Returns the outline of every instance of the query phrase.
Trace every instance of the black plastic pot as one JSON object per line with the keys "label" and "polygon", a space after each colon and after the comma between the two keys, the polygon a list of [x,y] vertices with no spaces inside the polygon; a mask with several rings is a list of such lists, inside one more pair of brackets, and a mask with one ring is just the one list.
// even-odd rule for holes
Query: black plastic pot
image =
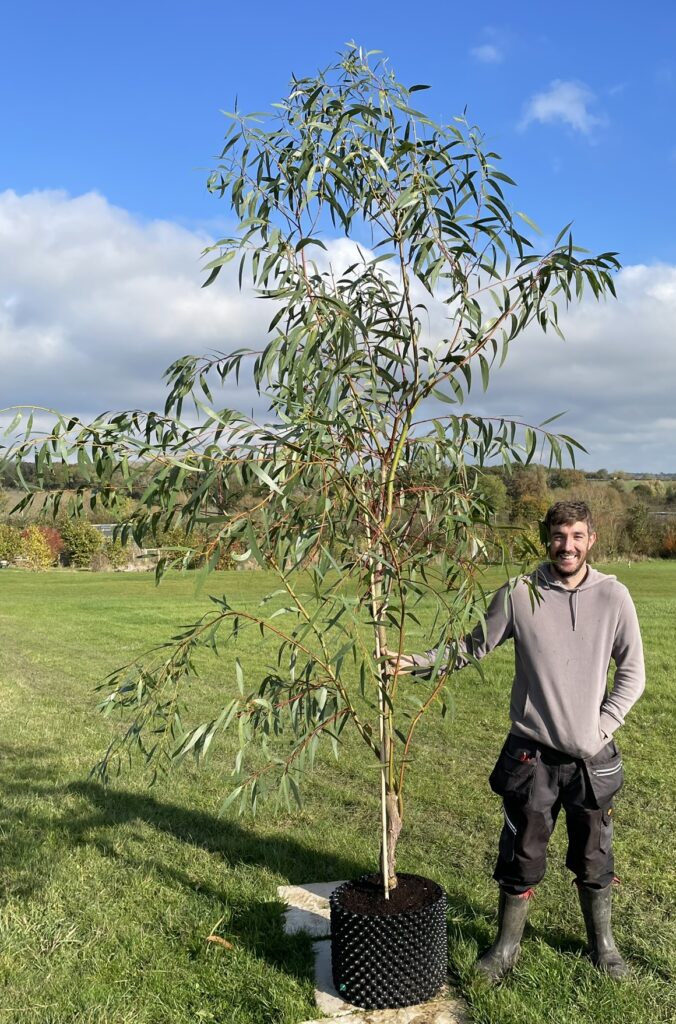
{"label": "black plastic pot", "polygon": [[336,990],[343,999],[365,1009],[396,1008],[424,1002],[436,995],[446,981],[448,957],[447,953],[446,894],[436,882],[403,873],[398,876],[400,886],[409,879],[424,883],[426,905],[384,914],[347,909],[344,902],[350,903],[350,889],[372,883],[374,876],[364,876],[360,879],[344,883],[332,893],[330,899],[332,974]]}

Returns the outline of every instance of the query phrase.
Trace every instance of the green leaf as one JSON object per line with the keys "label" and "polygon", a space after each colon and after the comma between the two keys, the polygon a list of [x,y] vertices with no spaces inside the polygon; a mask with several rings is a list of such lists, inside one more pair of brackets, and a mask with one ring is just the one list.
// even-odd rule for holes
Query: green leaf
{"label": "green leaf", "polygon": [[562,411],[555,414],[540,423],[538,427],[543,427],[559,419],[568,413],[566,411]]}
{"label": "green leaf", "polygon": [[19,410],[15,415],[6,429],[2,435],[6,437],[12,434],[22,419],[22,414]]}
{"label": "green leaf", "polygon": [[315,237],[303,237],[298,243],[295,248],[296,253],[300,252],[308,245],[315,245],[328,252],[327,247],[322,240]]}
{"label": "green leaf", "polygon": [[390,171],[389,170],[387,163],[381,154],[375,148],[371,148],[370,153],[373,159],[377,160],[378,162],[386,173]]}
{"label": "green leaf", "polygon": [[571,227],[573,222],[571,221],[560,231],[555,240],[553,244],[554,249],[558,247],[563,238],[568,232]]}
{"label": "green leaf", "polygon": [[[513,180],[510,176],[491,167],[490,173],[490,177],[498,179],[507,183],[513,186],[517,186],[517,182]],[[519,215],[525,217],[523,218],[527,220],[524,215]]]}
{"label": "green leaf", "polygon": [[254,459],[249,464],[251,470],[268,488],[278,494],[282,494],[282,490],[274,480],[269,475]]}
{"label": "green leaf", "polygon": [[244,562],[248,560],[251,556],[252,552],[250,548],[242,553],[238,553],[232,552],[230,556],[234,562]]}
{"label": "green leaf", "polygon": [[249,549],[258,563],[263,568],[267,568],[267,563],[259,545],[251,521],[247,519],[245,530],[245,535],[249,545]]}
{"label": "green leaf", "polygon": [[212,269],[206,280],[203,283],[201,287],[204,288],[210,286],[216,279],[222,268],[220,264]]}
{"label": "green leaf", "polygon": [[530,227],[538,234],[542,234],[542,232],[538,225],[527,215],[521,211],[516,211],[516,215],[518,216]]}
{"label": "green leaf", "polygon": [[301,794],[299,787],[295,779],[292,775],[287,775],[288,780],[291,791],[295,801],[299,809],[302,809],[303,806]]}
{"label": "green leaf", "polygon": [[245,785],[237,785],[221,804],[219,810],[219,815],[223,815],[225,812],[237,799],[245,790]]}
{"label": "green leaf", "polygon": [[490,366],[487,359],[481,353],[479,357],[482,381],[484,393],[487,389],[489,384],[490,374]]}

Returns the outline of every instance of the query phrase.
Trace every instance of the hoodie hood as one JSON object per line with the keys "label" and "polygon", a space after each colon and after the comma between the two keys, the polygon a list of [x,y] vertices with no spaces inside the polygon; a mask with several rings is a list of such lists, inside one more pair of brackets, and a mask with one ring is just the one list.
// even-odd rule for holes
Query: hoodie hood
{"label": "hoodie hood", "polygon": [[588,564],[585,578],[575,588],[567,588],[553,570],[550,563],[541,563],[534,575],[534,581],[545,590],[557,591],[568,596],[569,602],[572,631],[576,630],[578,616],[579,594],[605,584],[616,581],[616,576],[598,572]]}
{"label": "hoodie hood", "polygon": [[617,579],[615,575],[602,573],[594,569],[591,565],[587,564],[587,573],[585,577],[576,587],[571,589],[567,588],[553,570],[549,562],[543,562],[535,572],[535,582],[539,583],[545,589],[559,589],[571,593],[590,589],[594,587]]}

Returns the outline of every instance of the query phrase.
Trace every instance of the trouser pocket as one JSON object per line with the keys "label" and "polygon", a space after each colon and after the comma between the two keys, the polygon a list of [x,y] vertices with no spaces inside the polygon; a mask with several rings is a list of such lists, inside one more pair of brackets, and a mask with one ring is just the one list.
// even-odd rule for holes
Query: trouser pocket
{"label": "trouser pocket", "polygon": [[585,767],[592,795],[597,808],[602,809],[609,807],[614,797],[624,784],[624,776],[622,758],[616,744],[612,740],[602,751],[585,761]]}
{"label": "trouser pocket", "polygon": [[537,764],[537,754],[535,746],[510,735],[504,745],[494,768],[489,778],[491,789],[505,800],[523,804],[528,802],[532,794]]}
{"label": "trouser pocket", "polygon": [[505,798],[503,802],[504,822],[499,841],[499,854],[494,876],[500,884],[517,888],[521,886],[529,887],[537,884],[545,874],[547,845],[553,828],[553,816],[546,812],[533,810],[529,804],[516,803]]}
{"label": "trouser pocket", "polygon": [[602,855],[606,856],[610,856],[612,852],[613,830],[613,825],[612,810],[610,808],[601,812],[601,816],[599,840],[599,848]]}
{"label": "trouser pocket", "polygon": [[515,815],[510,816],[507,807],[503,805],[504,823],[500,836],[499,843],[499,856],[501,860],[506,863],[510,863],[514,860],[516,839],[518,830],[514,819]]}
{"label": "trouser pocket", "polygon": [[614,874],[613,839],[613,816],[611,807],[602,810],[580,808],[566,813],[569,840],[566,863],[581,884],[604,887],[611,882]]}

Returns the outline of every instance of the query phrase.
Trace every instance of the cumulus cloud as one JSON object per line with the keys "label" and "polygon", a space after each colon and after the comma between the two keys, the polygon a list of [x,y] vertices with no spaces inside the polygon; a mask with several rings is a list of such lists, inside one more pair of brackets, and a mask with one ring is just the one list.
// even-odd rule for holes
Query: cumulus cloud
{"label": "cumulus cloud", "polygon": [[597,303],[589,296],[580,305],[561,312],[560,322],[567,340],[531,328],[516,340],[502,369],[494,374],[487,395],[474,394],[471,405],[484,414],[514,416],[536,424],[561,411],[567,414],[551,428],[573,435],[590,452],[577,460],[584,467],[656,472],[676,472],[676,420],[674,416],[673,381],[676,377],[676,346],[673,329],[676,316],[676,266],[662,265],[625,267],[616,278],[618,299]]}
{"label": "cumulus cloud", "polygon": [[[0,406],[22,403],[42,405],[89,417],[105,409],[161,408],[164,401],[163,370],[181,354],[260,344],[270,313],[232,285],[202,290],[201,251],[210,239],[162,220],[143,224],[94,193],[75,198],[59,192],[40,192],[22,196],[7,191],[0,196],[0,261],[4,269],[0,286]],[[237,395],[240,400],[251,402],[251,395]]]}
{"label": "cumulus cloud", "polygon": [[487,43],[470,49],[471,56],[482,63],[500,63],[503,59],[503,53],[495,44]]}
{"label": "cumulus cloud", "polygon": [[[238,290],[235,270],[226,267],[212,288],[201,290],[200,252],[210,239],[166,222],[140,222],[95,194],[73,198],[61,193],[36,193],[20,197],[8,191],[0,196],[0,407],[31,402],[88,418],[105,409],[162,408],[166,394],[160,373],[180,354],[262,346],[271,314],[270,305]],[[594,468],[676,472],[676,423],[672,381],[676,378],[676,350],[672,326],[676,319],[676,266],[627,266],[617,278],[618,300],[596,305],[591,299],[561,315],[567,342],[532,329],[515,342],[503,368],[494,374],[487,396],[477,389],[467,407],[481,413],[513,416],[535,424],[562,410],[569,411],[559,429],[578,438],[591,452],[580,464]],[[222,396],[222,403],[262,416],[265,407],[243,375],[240,385]],[[354,259],[354,247],[342,240],[330,245],[332,259],[339,267]],[[443,307],[429,310],[434,335],[444,337]]]}
{"label": "cumulus cloud", "polygon": [[519,127],[523,130],[533,122],[546,123],[563,122],[575,130],[587,136],[591,135],[592,131],[603,123],[603,118],[593,113],[590,108],[595,102],[595,94],[582,82],[557,80],[551,82],[547,90],[536,94],[528,101]]}

